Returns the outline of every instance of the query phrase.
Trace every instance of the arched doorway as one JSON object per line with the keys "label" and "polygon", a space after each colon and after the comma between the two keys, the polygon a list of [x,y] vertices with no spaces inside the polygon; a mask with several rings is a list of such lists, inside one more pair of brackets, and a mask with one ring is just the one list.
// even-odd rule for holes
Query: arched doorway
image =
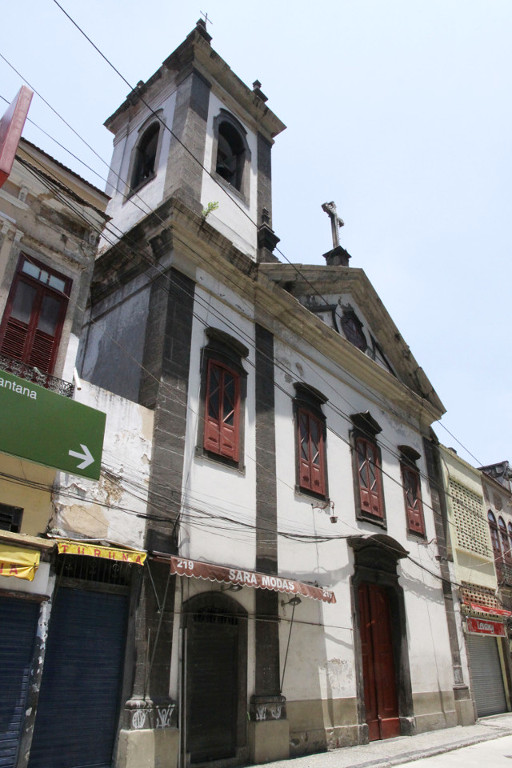
{"label": "arched doorway", "polygon": [[405,549],[392,538],[385,535],[350,537],[349,542],[355,552],[355,568],[352,583],[355,621],[354,634],[359,694],[359,717],[369,741],[411,734],[414,728],[413,709],[406,631],[405,610],[402,588],[398,585],[397,561],[408,554]]}
{"label": "arched doorway", "polygon": [[247,756],[246,714],[247,706],[247,613],[234,599],[221,592],[209,592],[193,597],[184,604],[185,634],[183,695],[185,719],[185,750],[192,764],[230,758],[231,763],[245,760]]}

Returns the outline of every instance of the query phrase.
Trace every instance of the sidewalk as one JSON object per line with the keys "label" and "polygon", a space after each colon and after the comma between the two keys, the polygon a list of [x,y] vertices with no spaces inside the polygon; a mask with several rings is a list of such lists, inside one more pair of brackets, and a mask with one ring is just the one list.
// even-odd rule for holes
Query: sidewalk
{"label": "sidewalk", "polygon": [[[494,739],[512,734],[512,712],[480,719],[475,725],[463,727],[461,726],[428,732],[413,736],[404,736],[381,741],[375,741],[365,745],[337,749],[333,751],[295,758],[292,762],[294,768],[385,768],[436,755],[473,744]],[[290,768],[291,762],[287,760],[266,764],[271,768]]]}

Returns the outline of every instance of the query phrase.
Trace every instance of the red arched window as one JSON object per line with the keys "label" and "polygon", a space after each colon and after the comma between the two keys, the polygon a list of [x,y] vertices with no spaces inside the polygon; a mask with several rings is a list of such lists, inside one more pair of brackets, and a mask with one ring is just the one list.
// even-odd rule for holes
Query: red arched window
{"label": "red arched window", "polygon": [[507,565],[512,564],[512,559],[510,551],[510,544],[507,532],[506,524],[501,516],[498,521],[499,532],[500,534],[502,554],[505,562]]}
{"label": "red arched window", "polygon": [[502,563],[502,558],[498,528],[494,514],[489,509],[488,514],[488,521],[489,525],[492,544],[494,558],[497,563]]}

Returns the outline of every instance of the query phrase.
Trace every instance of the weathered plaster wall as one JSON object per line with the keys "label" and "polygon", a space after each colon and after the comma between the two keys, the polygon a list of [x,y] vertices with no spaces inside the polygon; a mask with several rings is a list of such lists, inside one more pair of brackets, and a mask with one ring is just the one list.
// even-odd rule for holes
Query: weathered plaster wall
{"label": "weathered plaster wall", "polygon": [[96,305],[81,338],[79,355],[80,365],[79,372],[83,378],[98,386],[111,391],[134,402],[138,401],[142,370],[145,337],[150,297],[151,283],[146,275],[140,276],[123,286]]}
{"label": "weathered plaster wall", "polygon": [[111,543],[139,548],[144,546],[145,517],[152,446],[153,413],[145,408],[83,381],[82,389],[77,391],[77,401],[107,413],[102,463],[102,472],[99,482],[60,472],[60,483],[54,497],[55,512],[51,523],[54,530],[64,536],[105,540]]}
{"label": "weathered plaster wall", "polygon": [[46,531],[47,524],[52,512],[51,493],[56,471],[6,454],[0,454],[0,502],[9,505],[20,507],[24,510],[22,520],[21,533],[34,536],[42,534]]}

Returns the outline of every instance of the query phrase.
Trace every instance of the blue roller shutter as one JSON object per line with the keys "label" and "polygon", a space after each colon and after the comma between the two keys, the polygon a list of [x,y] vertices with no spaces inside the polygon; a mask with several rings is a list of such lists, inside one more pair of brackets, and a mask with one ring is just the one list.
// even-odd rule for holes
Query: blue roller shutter
{"label": "blue roller shutter", "polygon": [[111,765],[117,727],[125,643],[128,607],[127,596],[68,588],[61,586],[57,591],[51,621],[45,663],[29,764],[29,768],[78,768],[88,766],[103,767]]}
{"label": "blue roller shutter", "polygon": [[35,637],[40,605],[27,600],[0,598],[0,768],[12,768],[16,762],[19,738],[22,729],[29,683],[31,662],[33,654]]}

